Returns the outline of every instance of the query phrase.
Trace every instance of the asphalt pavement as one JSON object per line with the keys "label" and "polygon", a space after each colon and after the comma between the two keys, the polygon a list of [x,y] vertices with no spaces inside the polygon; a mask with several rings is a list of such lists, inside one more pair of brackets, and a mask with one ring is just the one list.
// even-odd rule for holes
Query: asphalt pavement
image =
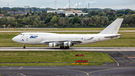
{"label": "asphalt pavement", "polygon": [[[80,51],[80,50],[84,51],[94,51],[105,52],[109,54],[115,61],[119,63],[119,67],[116,63],[104,63],[103,65],[97,66],[10,66],[12,67],[2,66],[0,68],[0,76],[135,76],[135,48],[133,47],[103,47],[105,48],[99,47],[83,47],[77,48],[78,47],[73,47],[69,49],[62,49],[61,51],[67,50],[68,51]],[[21,50],[22,48],[23,47],[1,47],[0,50],[3,51],[5,50],[6,51],[27,51],[35,49],[35,51],[38,50],[38,51],[44,49],[49,50],[53,50],[57,51],[61,49],[57,48],[53,48],[37,47],[29,47],[25,49]],[[5,49],[9,49],[7,50]],[[19,48],[20,50],[18,50]],[[81,49],[79,50],[77,49]]]}
{"label": "asphalt pavement", "polygon": [[106,53],[107,53],[121,65],[129,63],[134,63],[135,65],[135,51],[106,51]]}
{"label": "asphalt pavement", "polygon": [[30,66],[14,67],[0,67],[0,75],[3,76],[135,76],[135,64],[130,64],[122,66],[116,67],[118,66],[111,64],[113,65],[109,65],[95,66]]}
{"label": "asphalt pavement", "polygon": [[71,47],[68,49],[61,49],[58,47],[54,48],[42,47],[26,47],[26,49],[23,49],[23,47],[0,47],[0,51],[135,51],[135,47]]}

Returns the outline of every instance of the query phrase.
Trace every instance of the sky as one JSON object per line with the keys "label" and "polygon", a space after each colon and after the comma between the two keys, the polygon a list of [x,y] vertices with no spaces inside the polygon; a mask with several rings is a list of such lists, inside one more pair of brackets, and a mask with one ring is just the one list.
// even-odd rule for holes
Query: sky
{"label": "sky", "polygon": [[[73,8],[78,8],[76,7],[80,8],[84,8],[88,7],[88,3],[90,3],[90,8],[105,8],[120,9],[131,9],[135,10],[135,0],[70,0],[70,7]],[[0,7],[9,7],[7,6],[12,7],[25,7],[23,6],[37,7],[44,8],[48,7],[55,8],[55,0],[0,0]],[[57,0],[57,8],[68,8],[69,6],[69,0]]]}

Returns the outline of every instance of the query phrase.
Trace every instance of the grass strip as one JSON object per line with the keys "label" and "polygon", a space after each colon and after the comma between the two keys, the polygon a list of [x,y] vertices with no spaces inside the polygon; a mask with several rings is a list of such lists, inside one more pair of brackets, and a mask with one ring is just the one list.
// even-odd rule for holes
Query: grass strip
{"label": "grass strip", "polygon": [[0,66],[91,66],[98,65],[102,65],[104,63],[88,63],[88,65],[84,65],[78,64],[80,65],[74,65],[71,63],[21,63],[17,64],[0,64]]}
{"label": "grass strip", "polygon": [[[103,30],[105,28],[56,28],[52,29],[54,28],[46,29],[41,29],[43,28],[39,29],[21,29],[17,28],[19,29],[0,29],[0,31],[69,31],[67,30],[72,31],[70,30],[75,31],[80,31],[78,30],[82,31],[93,30]],[[135,30],[134,26],[133,28],[120,28],[120,30]]]}
{"label": "grass strip", "polygon": [[[6,66],[4,65],[11,66],[24,66],[28,65],[29,66],[34,66],[32,65],[37,66],[35,65],[40,66],[38,65],[45,66],[43,65],[48,66],[63,66],[68,65],[66,66],[74,65],[71,63],[73,63],[77,60],[88,60],[89,64],[87,65],[102,65],[104,63],[115,63],[109,56],[107,53],[99,52],[81,52],[65,51],[40,51],[42,52],[38,51],[25,51],[27,52],[19,51],[5,51],[0,52],[0,66]],[[81,57],[75,56],[78,54],[82,54],[85,56]],[[28,63],[31,62],[33,63]],[[79,65],[81,65],[80,63]],[[24,63],[25,62],[27,63]]]}

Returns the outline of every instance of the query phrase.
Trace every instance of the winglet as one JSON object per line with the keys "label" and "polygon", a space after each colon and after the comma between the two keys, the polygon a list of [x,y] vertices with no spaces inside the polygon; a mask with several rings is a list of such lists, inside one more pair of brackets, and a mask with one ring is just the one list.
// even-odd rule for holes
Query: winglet
{"label": "winglet", "polygon": [[117,34],[121,25],[123,21],[123,18],[119,18],[117,19],[107,27],[102,31],[98,34]]}

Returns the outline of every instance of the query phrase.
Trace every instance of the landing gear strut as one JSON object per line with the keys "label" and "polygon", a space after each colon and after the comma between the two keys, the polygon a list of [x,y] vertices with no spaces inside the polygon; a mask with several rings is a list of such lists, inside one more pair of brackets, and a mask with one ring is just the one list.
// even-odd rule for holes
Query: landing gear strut
{"label": "landing gear strut", "polygon": [[24,50],[26,48],[24,43],[23,46]]}

